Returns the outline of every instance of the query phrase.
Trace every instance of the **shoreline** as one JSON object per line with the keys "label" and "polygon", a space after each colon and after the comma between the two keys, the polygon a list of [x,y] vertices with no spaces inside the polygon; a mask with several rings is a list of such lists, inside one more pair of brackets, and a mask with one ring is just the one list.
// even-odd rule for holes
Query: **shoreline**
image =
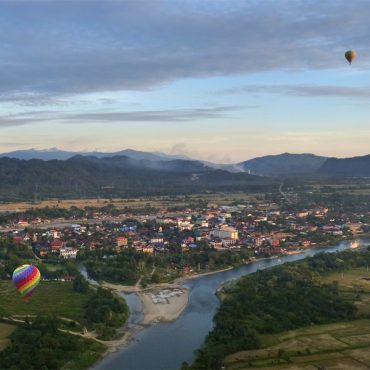
{"label": "shoreline", "polygon": [[[179,277],[174,280],[174,284],[178,284],[181,285],[185,283],[186,281],[191,280],[198,278],[215,274],[231,270],[240,266],[230,266],[228,267],[223,269],[206,272],[202,273],[194,274],[186,276]],[[248,262],[244,264],[247,264],[251,262]]]}
{"label": "shoreline", "polygon": [[140,325],[147,326],[159,322],[169,322],[176,321],[187,308],[189,301],[189,289],[183,288],[169,288],[167,289],[156,289],[146,292],[140,292],[136,293],[142,304],[143,318],[140,323]]}
{"label": "shoreline", "polygon": [[[173,284],[165,283],[142,289],[137,286],[128,286],[103,282],[101,286],[114,290],[117,294],[125,293],[132,294],[136,294],[140,301],[143,317],[138,323],[132,324],[127,323],[124,327],[125,331],[122,337],[109,341],[99,341],[106,346],[106,350],[102,354],[101,358],[94,364],[93,368],[108,355],[117,351],[130,343],[134,339],[135,335],[145,328],[159,322],[171,322],[175,321],[180,317],[187,307],[189,302],[189,289],[179,286],[179,284]],[[164,302],[154,302],[155,299],[162,299]]]}
{"label": "shoreline", "polygon": [[142,305],[143,319],[137,324],[146,326],[159,321],[162,322],[170,322],[175,320],[180,316],[187,306],[189,301],[189,289],[183,287],[178,283],[164,283],[158,284],[145,288],[141,288],[137,286],[128,286],[103,282],[101,286],[111,289],[117,292],[117,293],[136,294]]}
{"label": "shoreline", "polygon": [[[231,270],[235,268],[255,262],[271,259],[278,258],[278,256],[258,258],[254,261],[249,261],[239,266],[232,266],[219,270],[185,276],[175,279],[173,283],[162,283],[153,285],[146,288],[141,288],[138,286],[129,286],[104,282],[99,285],[113,290],[120,293],[136,294],[142,305],[142,309],[143,317],[140,322],[130,327],[126,324],[127,330],[121,338],[112,341],[102,342],[108,348],[104,352],[101,357],[94,365],[92,369],[103,360],[106,356],[119,350],[134,340],[135,335],[145,328],[159,322],[171,322],[175,321],[180,317],[187,307],[189,302],[189,289],[182,286],[186,281]],[[178,289],[184,292],[181,300],[173,305],[173,301],[166,304],[154,304],[150,296],[154,292],[158,292],[162,290],[173,290]],[[320,247],[317,245],[298,252],[297,254],[304,253],[306,250]],[[349,239],[341,239],[338,243],[355,239],[351,238]],[[216,294],[223,288],[224,283],[216,290]],[[157,308],[161,306],[166,306],[163,310]]]}
{"label": "shoreline", "polygon": [[[177,278],[171,283],[160,283],[144,288],[137,286],[130,286],[103,282],[99,285],[113,290],[117,293],[136,294],[140,301],[142,306],[143,317],[140,322],[130,327],[126,324],[127,330],[121,338],[115,340],[103,342],[107,347],[100,359],[96,362],[94,366],[103,360],[108,355],[117,351],[131,342],[136,334],[145,328],[159,322],[171,322],[175,321],[180,317],[187,307],[189,302],[189,289],[182,286],[186,281],[231,270],[240,266],[229,266],[229,267],[219,270],[185,276]],[[181,290],[183,294],[181,298],[171,297],[169,304],[154,304],[150,296],[154,292],[159,292],[165,290],[174,290],[177,289]],[[244,264],[248,264],[256,261],[250,261]],[[259,259],[270,259],[271,257]]]}

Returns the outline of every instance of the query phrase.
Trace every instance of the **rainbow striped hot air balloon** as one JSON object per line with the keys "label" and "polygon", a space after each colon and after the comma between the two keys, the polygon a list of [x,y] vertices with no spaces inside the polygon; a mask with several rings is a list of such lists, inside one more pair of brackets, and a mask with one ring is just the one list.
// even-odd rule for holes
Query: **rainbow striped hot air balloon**
{"label": "rainbow striped hot air balloon", "polygon": [[38,284],[40,280],[41,276],[40,272],[37,267],[33,265],[29,265],[25,264],[20,266],[14,270],[13,274],[12,279],[17,289],[24,299],[26,299],[31,296],[34,290]]}

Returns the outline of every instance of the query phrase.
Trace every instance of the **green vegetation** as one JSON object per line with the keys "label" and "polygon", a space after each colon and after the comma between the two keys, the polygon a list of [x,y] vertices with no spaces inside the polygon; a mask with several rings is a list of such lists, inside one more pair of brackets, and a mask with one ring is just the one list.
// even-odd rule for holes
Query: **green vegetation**
{"label": "green vegetation", "polygon": [[18,327],[11,335],[11,342],[9,346],[0,353],[0,369],[18,369],[37,370],[42,369],[46,370],[66,369],[86,369],[92,365],[101,355],[104,350],[104,346],[96,341],[84,339],[77,336],[68,334],[60,331],[59,328],[60,323],[56,319],[45,317],[42,318],[38,317],[31,323],[26,323]]}
{"label": "green vegetation", "polygon": [[258,369],[271,370],[275,369],[286,370],[290,369],[335,368],[355,370],[358,369],[367,369],[370,365],[370,320],[355,320],[355,321],[324,325],[317,325],[302,329],[287,331],[274,335],[267,335],[261,336],[261,349],[238,352],[225,358],[225,363],[227,369]]}
{"label": "green vegetation", "polygon": [[[65,161],[48,161],[32,160],[24,161],[7,158],[0,158],[0,200],[6,201],[27,200],[33,200],[36,189],[38,199],[44,199],[57,198],[61,199],[102,198],[111,198],[156,195],[188,194],[205,192],[210,190],[217,191],[242,191],[257,192],[276,188],[277,180],[265,177],[254,176],[243,173],[232,173],[225,171],[206,168],[199,162],[191,161],[171,161],[163,163],[165,167],[157,170],[140,166],[143,162],[137,161],[137,165],[133,165],[134,161],[126,157],[115,157],[101,159],[77,156]],[[200,175],[195,182],[192,178],[193,173]]]}
{"label": "green vegetation", "polygon": [[75,279],[73,282],[73,290],[80,293],[85,294],[89,292],[89,284],[83,276],[79,274]]}
{"label": "green vegetation", "polygon": [[20,265],[25,263],[27,264],[32,263],[37,266],[41,274],[44,279],[56,279],[69,276],[74,277],[78,275],[78,270],[74,262],[64,260],[37,260],[31,246],[26,244],[16,243],[10,238],[0,238],[0,279],[7,279],[11,277],[14,270]]}
{"label": "green vegetation", "polygon": [[6,348],[9,343],[10,342],[9,337],[16,328],[16,326],[9,324],[0,322],[0,351],[1,351],[5,348]]}
{"label": "green vegetation", "polygon": [[[360,300],[369,293],[364,285],[352,290],[343,290],[343,286],[334,279],[333,274],[336,278],[343,273],[345,277],[348,271],[358,267],[365,268],[370,262],[370,250],[365,251],[346,251],[335,254],[319,254],[301,261],[258,272],[242,278],[237,282],[224,287],[223,300],[219,311],[215,317],[215,328],[207,337],[204,345],[199,351],[192,368],[197,369],[216,369],[221,367],[226,356],[242,350],[254,350],[262,348],[266,343],[265,336],[299,328],[351,320],[362,317],[369,317],[367,310],[358,310]],[[277,356],[280,364],[280,359],[286,353],[280,351]],[[362,270],[364,277],[370,276],[366,270]],[[267,363],[259,363],[260,366],[272,363],[268,359]],[[367,280],[363,280],[363,284],[367,284]]]}
{"label": "green vegetation", "polygon": [[84,320],[85,312],[84,308],[92,295],[92,291],[88,294],[83,294],[73,291],[73,282],[47,281],[41,281],[39,285],[34,292],[31,298],[25,301],[20,296],[12,282],[8,280],[0,282],[0,313],[4,315],[49,315],[66,317],[81,322]]}
{"label": "green vegetation", "polygon": [[[225,358],[225,364],[228,369],[238,369],[243,368],[260,369],[263,364],[265,369],[271,370],[277,368],[283,370],[298,366],[302,368],[310,366],[332,368],[340,365],[344,369],[362,369],[370,366],[370,320],[364,319],[355,321],[324,325],[318,325],[272,335],[261,335],[261,349],[238,352]],[[320,281],[327,283],[337,281],[341,296],[354,302],[359,317],[370,317],[370,274],[366,266],[347,270],[333,272],[320,277]]]}
{"label": "green vegetation", "polygon": [[284,184],[284,191],[289,190],[290,194],[296,195],[294,205],[286,205],[282,208],[292,208],[296,210],[301,209],[308,209],[317,205],[323,205],[330,209],[331,213],[336,215],[336,217],[341,217],[348,212],[350,213],[357,212],[362,214],[361,219],[364,223],[369,222],[368,210],[370,203],[370,197],[368,180],[365,178],[340,178],[318,178],[296,177],[290,177],[285,179]]}
{"label": "green vegetation", "polygon": [[28,262],[33,261],[35,257],[31,247],[21,244],[16,244],[10,239],[0,239],[0,279],[5,279],[11,277],[14,269],[26,261]]}
{"label": "green vegetation", "polygon": [[6,213],[0,215],[0,224],[3,224],[11,222],[19,218],[20,217],[29,221],[35,218],[39,217],[43,219],[70,218],[76,218],[83,217],[85,213],[84,210],[77,207],[72,206],[71,208],[54,207],[34,208],[25,211],[20,214],[14,213]]}
{"label": "green vegetation", "polygon": [[[97,330],[100,337],[105,340],[109,340],[117,335],[116,329],[124,325],[128,317],[129,312],[127,306],[122,298],[105,289],[100,288],[96,291],[90,288],[85,292],[86,282],[79,277],[77,283],[68,282],[42,281],[37,288],[30,299],[24,301],[19,295],[11,281],[0,281],[0,314],[4,316],[21,317],[22,320],[26,316],[52,316],[65,318],[74,320],[77,323],[70,323],[70,330],[84,326]],[[81,287],[85,291],[81,292]],[[99,324],[103,324],[104,328]]]}
{"label": "green vegetation", "polygon": [[98,334],[100,339],[105,340],[111,339],[117,335],[115,329],[124,325],[128,318],[129,314],[129,310],[124,300],[121,298],[115,295],[110,291],[99,287],[89,300],[86,306],[85,317],[89,324],[93,324],[95,329]]}
{"label": "green vegetation", "polygon": [[[245,249],[240,251],[226,251],[222,252],[214,250],[205,243],[199,242],[196,248],[187,251],[183,251],[180,246],[174,245],[167,251],[153,255],[137,251],[133,248],[128,248],[117,254],[114,250],[87,251],[78,258],[84,259],[89,276],[96,280],[118,283],[128,285],[135,285],[140,277],[143,276],[143,283],[156,283],[169,282],[182,275],[184,267],[188,267],[197,272],[205,272],[223,269],[232,266],[237,266],[248,261],[251,256],[253,256],[253,252]],[[151,274],[155,265],[155,274]]]}

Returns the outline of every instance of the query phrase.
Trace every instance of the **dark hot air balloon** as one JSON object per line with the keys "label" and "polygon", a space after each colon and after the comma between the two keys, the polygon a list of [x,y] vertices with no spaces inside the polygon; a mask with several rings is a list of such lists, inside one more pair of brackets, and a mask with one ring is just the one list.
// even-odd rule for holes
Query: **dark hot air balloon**
{"label": "dark hot air balloon", "polygon": [[349,51],[346,51],[344,55],[345,55],[346,60],[351,64],[354,59],[356,58],[357,54],[356,52],[352,50],[347,50]]}

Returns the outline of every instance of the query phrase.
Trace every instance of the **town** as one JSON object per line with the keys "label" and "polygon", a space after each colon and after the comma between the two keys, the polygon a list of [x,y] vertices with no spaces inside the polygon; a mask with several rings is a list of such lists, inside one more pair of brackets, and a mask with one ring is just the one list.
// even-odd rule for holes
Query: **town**
{"label": "town", "polygon": [[62,266],[71,261],[84,262],[89,276],[98,280],[133,285],[139,282],[144,286],[150,283],[169,282],[181,276],[214,271],[247,263],[256,259],[298,253],[313,246],[326,246],[347,239],[353,240],[352,245],[356,247],[355,237],[369,233],[368,215],[355,210],[342,213],[320,204],[307,209],[292,209],[283,198],[281,202],[271,202],[262,197],[250,199],[239,204],[226,205],[213,203],[195,205],[191,208],[172,210],[168,208],[156,209],[147,205],[133,212],[116,206],[114,200],[102,207],[71,208],[63,211],[64,217],[53,217],[62,211],[57,209],[32,209],[26,212],[3,214],[0,223],[1,239],[26,250],[37,260],[52,269],[44,268],[43,278],[58,279],[73,279],[76,273],[70,273]]}

